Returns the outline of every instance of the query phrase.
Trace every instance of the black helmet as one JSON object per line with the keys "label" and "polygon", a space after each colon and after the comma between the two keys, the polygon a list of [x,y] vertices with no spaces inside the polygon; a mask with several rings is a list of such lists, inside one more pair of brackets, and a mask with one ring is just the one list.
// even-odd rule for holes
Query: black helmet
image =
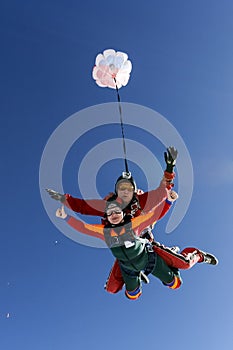
{"label": "black helmet", "polygon": [[130,182],[132,185],[134,189],[134,192],[137,192],[137,186],[135,181],[130,172],[123,172],[121,176],[117,179],[115,186],[115,193],[117,193],[117,190],[119,183],[124,182]]}

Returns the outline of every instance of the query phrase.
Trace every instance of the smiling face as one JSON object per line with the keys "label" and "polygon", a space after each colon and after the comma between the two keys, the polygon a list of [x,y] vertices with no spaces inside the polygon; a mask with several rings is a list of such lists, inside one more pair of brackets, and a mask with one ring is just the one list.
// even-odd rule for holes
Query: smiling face
{"label": "smiling face", "polygon": [[115,204],[110,204],[108,207],[107,211],[106,209],[106,214],[107,218],[110,223],[115,225],[121,223],[123,219],[124,215],[124,214],[121,208]]}
{"label": "smiling face", "polygon": [[125,204],[129,204],[131,201],[133,197],[134,192],[134,188],[131,182],[126,180],[122,181],[117,185],[117,193],[118,197],[122,199],[122,200]]}

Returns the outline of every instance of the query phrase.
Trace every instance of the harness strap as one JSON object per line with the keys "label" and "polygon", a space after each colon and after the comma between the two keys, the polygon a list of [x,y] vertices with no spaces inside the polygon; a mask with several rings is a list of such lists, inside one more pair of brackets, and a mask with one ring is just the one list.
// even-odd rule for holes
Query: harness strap
{"label": "harness strap", "polygon": [[155,266],[157,260],[157,256],[153,249],[153,247],[150,243],[146,243],[145,247],[147,251],[148,255],[148,263],[144,271],[145,275],[149,275],[153,270]]}
{"label": "harness strap", "polygon": [[[157,259],[157,255],[154,250],[152,245],[149,243],[145,243],[145,248],[147,252],[148,256],[148,262],[145,268],[144,273],[145,275],[149,275],[153,270],[155,266]],[[133,271],[122,265],[125,263],[123,261],[119,261],[121,269],[130,276],[134,277],[140,275],[140,271]],[[128,261],[131,265],[132,266],[133,266],[133,262],[141,255],[143,254],[143,250],[142,253],[136,258]]]}

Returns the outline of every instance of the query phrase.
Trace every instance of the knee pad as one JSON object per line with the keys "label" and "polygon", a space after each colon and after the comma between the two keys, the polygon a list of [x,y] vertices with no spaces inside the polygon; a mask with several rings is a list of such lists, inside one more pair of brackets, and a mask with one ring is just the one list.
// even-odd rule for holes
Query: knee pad
{"label": "knee pad", "polygon": [[138,287],[134,290],[133,291],[129,291],[125,290],[125,294],[128,299],[134,300],[138,299],[141,295],[142,294],[142,290],[140,286]]}

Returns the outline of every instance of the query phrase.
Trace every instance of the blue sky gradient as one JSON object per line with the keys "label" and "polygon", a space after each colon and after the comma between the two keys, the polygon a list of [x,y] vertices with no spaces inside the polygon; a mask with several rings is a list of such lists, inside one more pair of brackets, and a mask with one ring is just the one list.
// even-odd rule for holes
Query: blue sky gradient
{"label": "blue sky gradient", "polygon": [[[104,0],[100,2],[62,1],[8,0],[0,3],[1,65],[1,170],[2,222],[0,252],[0,348],[6,350],[75,350],[133,348],[137,350],[148,346],[163,349],[233,349],[232,262],[232,198],[233,170],[232,143],[233,79],[233,4],[230,0],[150,1],[141,3],[120,0],[114,3]],[[44,148],[53,131],[72,114],[94,105],[116,101],[115,90],[99,88],[92,79],[91,73],[97,53],[109,48],[127,52],[134,67],[128,85],[120,90],[122,101],[138,104],[153,109],[165,117],[181,135],[191,156],[194,174],[194,186],[192,200],[183,221],[171,234],[166,234],[165,229],[170,213],[158,224],[155,231],[157,240],[167,245],[196,246],[216,254],[219,260],[219,266],[197,265],[192,270],[182,272],[184,283],[180,290],[172,291],[164,287],[158,280],[151,278],[151,283],[143,288],[143,295],[138,301],[132,302],[125,298],[123,293],[112,295],[105,293],[103,286],[113,261],[110,251],[79,244],[69,239],[52,224],[43,206],[39,186],[39,167]],[[77,172],[82,155],[101,141],[99,133],[93,133],[71,149],[64,164],[63,184],[66,192],[78,195]],[[99,171],[96,182],[99,193],[103,196],[113,189],[115,180],[122,171],[123,163],[118,159],[104,165]],[[164,146],[157,140],[151,140],[141,131],[129,127],[125,130],[128,137],[142,142],[151,149],[164,168],[163,154]],[[140,187],[147,191],[146,174],[135,164],[129,163]],[[116,137],[118,131],[112,125],[101,131],[104,140],[107,135]],[[92,222],[99,222],[99,218],[84,218]]]}

